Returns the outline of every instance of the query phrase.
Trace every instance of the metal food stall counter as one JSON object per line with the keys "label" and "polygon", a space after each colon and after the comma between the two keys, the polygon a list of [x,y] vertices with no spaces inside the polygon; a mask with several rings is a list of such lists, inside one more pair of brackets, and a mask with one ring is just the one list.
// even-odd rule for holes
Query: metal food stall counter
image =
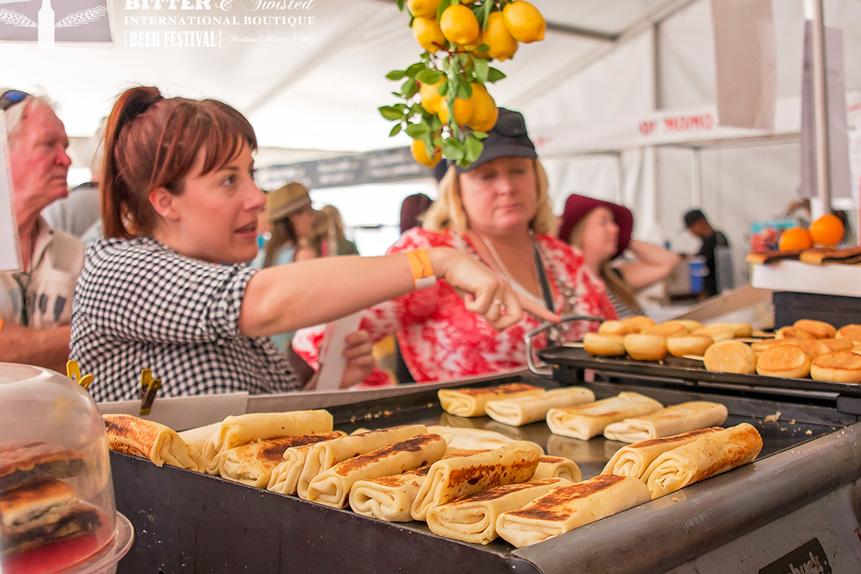
{"label": "metal food stall counter", "polygon": [[[804,565],[824,565],[822,572],[857,572],[861,559],[861,428],[858,415],[838,409],[836,393],[816,391],[769,393],[750,386],[702,385],[669,377],[647,378],[608,372],[587,383],[583,366],[566,367],[552,352],[542,357],[554,365],[552,379],[528,371],[451,383],[447,386],[484,386],[522,380],[547,387],[578,384],[592,388],[600,399],[627,389],[648,394],[667,405],[697,399],[723,402],[731,414],[725,426],[749,421],[763,436],[764,449],[753,463],[540,543],[518,549],[499,539],[484,547],[433,535],[423,522],[389,523],[215,477],[167,466],[159,468],[144,459],[111,452],[117,507],[135,524],[136,543],[119,567],[118,573],[227,572],[359,572],[408,572],[661,573],[753,572],[791,574]],[[413,392],[371,401],[329,407],[337,429],[377,428],[413,423],[484,428],[540,444],[548,454],[573,458],[587,478],[597,475],[621,443],[597,437],[585,442],[551,434],[545,422],[512,428],[485,417],[466,419],[442,412],[433,386],[417,386]],[[289,396],[255,397],[249,411],[289,410]]]}

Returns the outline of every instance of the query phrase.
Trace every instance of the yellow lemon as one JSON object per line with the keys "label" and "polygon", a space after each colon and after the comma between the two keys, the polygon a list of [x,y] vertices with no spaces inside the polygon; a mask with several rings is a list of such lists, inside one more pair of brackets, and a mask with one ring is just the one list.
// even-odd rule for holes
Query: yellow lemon
{"label": "yellow lemon", "polygon": [[419,139],[414,139],[410,146],[411,154],[417,162],[432,168],[440,161],[442,157],[439,150],[434,150],[433,155],[428,154],[425,143]]}
{"label": "yellow lemon", "polygon": [[436,18],[436,13],[441,0],[408,0],[407,3],[409,10],[415,17],[431,17]]}
{"label": "yellow lemon", "polygon": [[492,58],[501,61],[511,58],[518,48],[518,43],[508,30],[505,24],[503,12],[493,12],[488,16],[486,28],[482,33],[481,39],[489,48],[486,54]]}
{"label": "yellow lemon", "polygon": [[422,48],[432,53],[436,52],[440,47],[445,45],[446,39],[436,18],[424,17],[415,17],[412,26],[414,36]]}
{"label": "yellow lemon", "polygon": [[498,118],[498,109],[493,98],[482,84],[472,82],[471,86],[473,91],[470,99],[473,101],[473,114],[467,125],[477,131],[486,132],[493,128]]}
{"label": "yellow lemon", "polygon": [[538,10],[531,4],[523,0],[517,0],[504,6],[503,13],[504,21],[507,28],[512,37],[519,42],[528,43],[543,40],[546,27],[546,22]]}
{"label": "yellow lemon", "polygon": [[[468,125],[472,118],[475,104],[471,96],[469,99],[455,98],[453,107],[455,123],[461,126]],[[440,109],[438,115],[443,124],[448,124],[449,120],[449,111],[446,100],[443,100],[440,105]]]}
{"label": "yellow lemon", "polygon": [[439,89],[447,79],[443,78],[434,84],[421,83],[419,91],[422,106],[431,114],[438,114],[443,103],[443,99],[439,93]]}
{"label": "yellow lemon", "polygon": [[443,11],[439,21],[439,25],[445,38],[451,42],[460,45],[465,45],[474,41],[479,36],[480,28],[477,19],[471,10],[463,5],[451,5]]}

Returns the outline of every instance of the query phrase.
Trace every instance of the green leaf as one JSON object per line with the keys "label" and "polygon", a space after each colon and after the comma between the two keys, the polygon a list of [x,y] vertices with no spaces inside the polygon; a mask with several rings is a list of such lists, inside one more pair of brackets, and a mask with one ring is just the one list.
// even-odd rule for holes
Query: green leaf
{"label": "green leaf", "polygon": [[429,135],[431,132],[430,126],[425,123],[417,123],[415,124],[409,124],[406,128],[405,132],[410,136],[416,139],[425,135]]}
{"label": "green leaf", "polygon": [[492,83],[501,80],[507,76],[496,68],[489,67],[488,76],[486,81]]}
{"label": "green leaf", "polygon": [[469,99],[472,94],[472,88],[469,82],[461,80],[458,83],[457,97],[463,99]]}
{"label": "green leaf", "polygon": [[474,63],[475,73],[476,80],[480,83],[484,83],[487,82],[490,68],[488,64],[485,60],[480,59],[476,59]]}
{"label": "green leaf", "polygon": [[423,84],[434,84],[439,81],[442,76],[442,73],[435,70],[426,69],[419,72],[416,76],[416,80]]}
{"label": "green leaf", "polygon": [[405,5],[405,0],[397,0],[397,4],[399,11],[403,11],[403,9]]}
{"label": "green leaf", "polygon": [[378,108],[382,116],[386,119],[392,121],[399,121],[403,119],[404,115],[393,106],[382,106]]}
{"label": "green leaf", "polygon": [[392,129],[389,134],[389,137],[392,137],[396,135],[400,132],[402,128],[402,124],[400,123],[396,123]]}
{"label": "green leaf", "polygon": [[464,156],[470,163],[475,161],[480,156],[483,149],[483,145],[480,140],[470,137],[466,139],[465,146],[465,154]]}
{"label": "green leaf", "polygon": [[495,3],[490,1],[481,3],[481,14],[476,14],[477,17],[481,26],[482,30],[486,29],[487,20],[489,15],[493,8]]}
{"label": "green leaf", "polygon": [[386,78],[394,81],[399,80],[405,77],[406,73],[402,70],[394,70],[386,74]]}
{"label": "green leaf", "polygon": [[460,161],[464,156],[464,152],[461,143],[451,137],[442,141],[442,153],[447,158],[454,161]]}
{"label": "green leaf", "polygon": [[408,77],[412,78],[416,78],[417,74],[428,68],[424,63],[419,62],[411,65],[407,68],[405,72]]}
{"label": "green leaf", "polygon": [[437,19],[438,21],[445,9],[449,7],[452,3],[452,1],[450,0],[442,0],[439,6],[438,5],[437,15]]}
{"label": "green leaf", "polygon": [[404,98],[407,99],[411,98],[418,91],[419,87],[416,82],[413,78],[408,78],[402,85],[401,90]]}
{"label": "green leaf", "polygon": [[473,137],[479,140],[482,140],[488,137],[488,133],[485,132],[473,131],[472,134]]}
{"label": "green leaf", "polygon": [[446,97],[448,90],[449,83],[448,82],[444,82],[440,87],[438,90],[438,92],[442,97]]}

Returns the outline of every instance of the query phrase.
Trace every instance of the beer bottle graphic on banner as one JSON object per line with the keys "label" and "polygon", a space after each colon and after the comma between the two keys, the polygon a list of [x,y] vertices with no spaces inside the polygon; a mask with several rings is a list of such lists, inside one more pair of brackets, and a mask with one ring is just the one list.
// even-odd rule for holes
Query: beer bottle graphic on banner
{"label": "beer bottle graphic on banner", "polygon": [[42,0],[42,5],[38,13],[38,46],[46,48],[54,47],[55,39],[55,14],[51,4],[51,0]]}

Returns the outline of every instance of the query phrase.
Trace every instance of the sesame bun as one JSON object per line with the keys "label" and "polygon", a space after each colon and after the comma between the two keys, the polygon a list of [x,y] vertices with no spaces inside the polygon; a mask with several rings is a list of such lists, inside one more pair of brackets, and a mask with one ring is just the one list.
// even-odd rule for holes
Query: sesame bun
{"label": "sesame bun", "polygon": [[713,340],[707,335],[680,334],[667,337],[666,342],[667,349],[670,354],[677,357],[682,357],[685,355],[703,355],[708,347],[713,344]]}
{"label": "sesame bun", "polygon": [[667,354],[666,337],[658,335],[649,335],[636,333],[625,336],[623,342],[626,352],[633,358],[637,360],[652,361],[658,361],[663,359]]}
{"label": "sesame bun", "polygon": [[620,356],[626,353],[623,343],[623,336],[619,335],[607,335],[596,333],[587,333],[584,337],[583,341],[584,349],[592,355],[603,356]]}
{"label": "sesame bun", "polygon": [[786,326],[776,330],[775,338],[780,339],[801,339],[812,340],[817,338],[816,336],[808,331],[792,326]]}
{"label": "sesame bun", "polygon": [[622,320],[622,323],[628,327],[630,333],[639,333],[643,328],[653,326],[656,324],[654,320],[645,316],[640,315],[638,316],[630,317]]}
{"label": "sesame bun", "polygon": [[756,357],[752,348],[748,345],[739,341],[731,340],[725,340],[712,345],[704,352],[704,363],[707,370],[740,374],[755,374]]}
{"label": "sesame bun", "polygon": [[756,362],[756,371],[759,375],[790,378],[803,378],[809,376],[812,359],[800,346],[789,344],[781,344],[772,346],[760,353]]}
{"label": "sesame bun", "polygon": [[735,337],[734,332],[731,328],[719,325],[714,325],[701,328],[694,331],[690,334],[699,335],[706,335],[712,338],[715,343],[732,339]]}
{"label": "sesame bun", "polygon": [[813,361],[810,374],[813,379],[821,381],[848,383],[861,383],[861,355],[855,353],[851,351],[841,351],[826,355],[820,356]]}
{"label": "sesame bun", "polygon": [[837,329],[836,338],[847,339],[854,341],[861,342],[861,325],[857,324],[848,324]]}
{"label": "sesame bun", "polygon": [[661,335],[667,337],[678,334],[688,332],[686,328],[682,325],[677,323],[663,323],[661,324],[645,327],[640,330],[640,334]]}
{"label": "sesame bun", "polygon": [[837,331],[835,327],[828,323],[821,321],[806,319],[799,319],[792,325],[798,329],[801,329],[812,334],[817,338],[834,338]]}
{"label": "sesame bun", "polygon": [[633,332],[629,326],[618,320],[605,320],[599,326],[598,333],[604,335],[625,335],[631,332]]}

